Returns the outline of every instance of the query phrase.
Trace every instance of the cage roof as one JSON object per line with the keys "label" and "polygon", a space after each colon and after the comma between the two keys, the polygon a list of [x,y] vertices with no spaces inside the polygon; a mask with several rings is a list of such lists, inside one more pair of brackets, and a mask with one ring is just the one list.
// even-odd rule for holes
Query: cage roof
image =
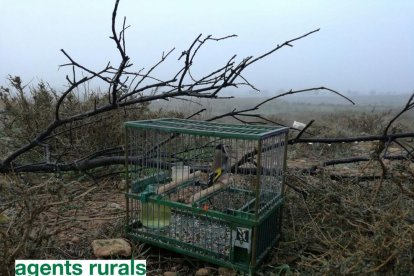
{"label": "cage roof", "polygon": [[193,120],[169,118],[162,118],[162,119],[131,121],[124,123],[126,128],[152,129],[165,132],[182,133],[195,135],[219,137],[224,138],[233,138],[255,140],[260,140],[264,138],[287,132],[289,128],[287,127],[256,125],[246,125],[228,124]]}

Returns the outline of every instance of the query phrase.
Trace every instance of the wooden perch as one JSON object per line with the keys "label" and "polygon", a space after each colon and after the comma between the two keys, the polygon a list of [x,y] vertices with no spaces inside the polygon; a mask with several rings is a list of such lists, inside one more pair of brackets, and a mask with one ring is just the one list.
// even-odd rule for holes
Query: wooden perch
{"label": "wooden perch", "polygon": [[156,190],[156,194],[162,194],[178,186],[184,182],[188,180],[193,178],[198,177],[201,175],[201,171],[197,171],[193,173],[188,175],[185,175],[181,178],[171,181],[171,182],[160,187]]}
{"label": "wooden perch", "polygon": [[225,187],[225,186],[233,179],[226,174],[225,173],[218,181],[217,183],[212,186],[209,187],[194,195],[189,199],[189,203],[195,202],[200,200],[200,199],[209,195]]}

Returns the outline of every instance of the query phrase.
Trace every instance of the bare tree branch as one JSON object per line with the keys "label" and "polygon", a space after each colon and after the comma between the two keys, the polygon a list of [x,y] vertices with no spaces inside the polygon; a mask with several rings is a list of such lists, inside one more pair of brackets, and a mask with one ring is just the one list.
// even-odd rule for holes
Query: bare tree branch
{"label": "bare tree branch", "polygon": [[414,108],[414,93],[413,93],[408,100],[406,104],[402,110],[394,117],[393,117],[385,128],[383,134],[385,136],[387,135],[388,131],[391,126],[401,115],[410,110]]}
{"label": "bare tree branch", "polygon": [[396,139],[403,138],[410,138],[414,137],[414,131],[413,133],[409,132],[410,133],[401,133],[389,134],[385,136],[383,135],[358,136],[354,137],[322,138],[302,138],[289,140],[289,144],[306,143],[322,143],[326,144],[341,143],[350,143],[368,141],[386,141],[390,140],[392,141]]}
{"label": "bare tree branch", "polygon": [[[214,99],[227,99],[233,97],[225,97],[218,94],[225,88],[245,85],[255,90],[260,90],[242,76],[243,71],[256,62],[263,59],[284,47],[293,47],[292,43],[304,38],[318,31],[317,29],[287,41],[256,57],[248,56],[236,63],[236,54],[228,59],[223,65],[199,78],[192,75],[190,69],[201,49],[210,41],[220,41],[237,36],[233,35],[216,38],[209,35],[203,38],[201,34],[194,39],[188,48],[184,51],[178,59],[184,59],[184,65],[168,80],[162,80],[152,75],[155,71],[173,52],[175,48],[161,55],[161,59],[152,66],[145,72],[143,68],[137,72],[127,69],[132,66],[126,52],[126,45],[125,32],[128,27],[126,23],[126,18],[123,19],[121,30],[117,32],[116,23],[119,0],[116,0],[112,14],[112,34],[110,38],[114,41],[120,57],[119,65],[115,68],[108,63],[102,70],[96,71],[89,69],[77,62],[67,53],[62,48],[62,52],[70,62],[61,66],[72,66],[72,78],[66,77],[70,86],[57,98],[54,113],[54,120],[34,138],[27,143],[8,155],[5,159],[0,161],[0,172],[21,171],[87,170],[94,167],[124,163],[123,156],[107,156],[107,154],[121,154],[122,148],[112,151],[102,151],[71,162],[61,163],[59,157],[53,165],[49,160],[39,164],[19,164],[16,160],[19,156],[39,146],[43,146],[45,141],[62,133],[73,130],[72,124],[116,109],[151,102],[157,100],[167,100],[171,98],[186,100],[185,97],[190,97]],[[74,114],[63,118],[60,113],[61,108],[70,93],[88,81],[95,79],[102,80],[107,86],[109,103],[101,105],[96,104],[92,109]],[[340,93],[332,89],[322,86],[318,87],[289,91],[264,100],[252,107],[241,110],[235,110],[212,117],[207,121],[212,121],[228,117],[233,118],[243,123],[269,123],[282,125],[255,112],[268,102],[289,95],[314,91],[326,91],[337,95],[354,104],[352,100]],[[302,136],[311,125],[312,121],[293,139],[289,140],[289,144],[308,143],[348,143],[358,141],[386,141],[391,142],[401,138],[414,137],[414,133],[398,133],[388,134],[388,130],[394,121],[405,112],[414,108],[413,94],[402,111],[393,118],[385,129],[383,135],[356,137],[332,138],[302,138]],[[76,69],[87,75],[80,80],[76,79]],[[244,162],[256,154],[252,152],[243,157],[240,162]],[[59,128],[67,124],[72,126],[67,130],[59,131]],[[201,108],[194,116],[205,110]],[[24,93],[22,87],[20,93]]]}

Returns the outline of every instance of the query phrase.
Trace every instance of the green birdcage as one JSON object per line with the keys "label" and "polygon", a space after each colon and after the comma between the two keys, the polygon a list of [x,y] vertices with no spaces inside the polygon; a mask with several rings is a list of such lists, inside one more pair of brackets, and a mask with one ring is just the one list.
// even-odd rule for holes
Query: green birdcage
{"label": "green birdcage", "polygon": [[238,125],[179,119],[158,119],[154,120],[125,122],[126,137],[127,199],[127,234],[129,238],[198,258],[205,261],[232,268],[252,274],[269,251],[280,239],[281,231],[281,220],[284,189],[288,128],[258,125]]}

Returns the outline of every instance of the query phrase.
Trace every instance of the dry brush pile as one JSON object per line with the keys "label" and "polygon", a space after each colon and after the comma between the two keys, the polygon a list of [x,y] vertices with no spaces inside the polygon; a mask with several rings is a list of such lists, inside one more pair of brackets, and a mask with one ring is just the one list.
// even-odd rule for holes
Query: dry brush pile
{"label": "dry brush pile", "polygon": [[[385,180],[380,191],[376,191],[381,181],[380,176],[374,180],[364,180],[361,174],[352,174],[362,170],[363,164],[357,168],[345,168],[323,169],[319,176],[307,176],[292,170],[288,178],[289,183],[304,192],[298,193],[288,188],[287,197],[284,214],[284,240],[275,254],[272,262],[272,266],[289,265],[290,272],[316,274],[385,273],[404,275],[412,274],[414,270],[414,201],[400,189],[398,185],[405,185],[410,191],[414,191],[414,167],[411,162],[400,161],[387,167],[394,174],[392,178]],[[334,181],[330,175],[341,173]],[[378,173],[382,170],[378,168],[370,168]]]}

